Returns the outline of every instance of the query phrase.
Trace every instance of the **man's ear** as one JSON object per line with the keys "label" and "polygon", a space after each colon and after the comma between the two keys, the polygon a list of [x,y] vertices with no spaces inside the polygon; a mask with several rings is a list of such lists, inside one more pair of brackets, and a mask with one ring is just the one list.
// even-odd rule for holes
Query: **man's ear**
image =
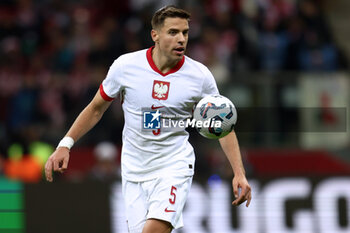
{"label": "man's ear", "polygon": [[156,43],[158,43],[159,37],[158,31],[154,29],[151,30],[151,34],[152,40]]}

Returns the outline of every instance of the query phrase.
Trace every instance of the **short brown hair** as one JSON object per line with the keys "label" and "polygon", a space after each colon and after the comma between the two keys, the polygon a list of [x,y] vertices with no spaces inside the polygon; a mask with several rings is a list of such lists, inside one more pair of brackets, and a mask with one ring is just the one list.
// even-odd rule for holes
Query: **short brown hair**
{"label": "short brown hair", "polygon": [[153,29],[160,28],[158,27],[162,26],[166,18],[181,18],[186,19],[189,21],[191,14],[188,12],[175,6],[171,5],[162,8],[155,12],[155,13],[152,18],[151,24]]}

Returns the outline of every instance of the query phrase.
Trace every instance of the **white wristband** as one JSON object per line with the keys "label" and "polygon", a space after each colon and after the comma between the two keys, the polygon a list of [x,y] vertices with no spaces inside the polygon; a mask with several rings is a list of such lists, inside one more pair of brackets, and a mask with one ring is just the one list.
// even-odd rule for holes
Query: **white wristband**
{"label": "white wristband", "polygon": [[56,148],[57,150],[60,147],[66,147],[70,150],[73,145],[74,145],[74,141],[73,138],[66,136],[68,137],[65,137],[61,140]]}

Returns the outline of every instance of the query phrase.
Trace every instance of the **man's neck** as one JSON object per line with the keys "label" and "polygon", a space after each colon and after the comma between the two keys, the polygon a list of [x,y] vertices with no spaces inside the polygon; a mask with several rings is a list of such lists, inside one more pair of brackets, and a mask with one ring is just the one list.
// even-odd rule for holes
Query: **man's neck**
{"label": "man's neck", "polygon": [[165,56],[163,55],[162,54],[158,47],[157,46],[153,48],[152,53],[152,58],[154,62],[154,63],[157,67],[162,73],[166,73],[174,67],[174,66],[179,62],[175,60],[171,61]]}

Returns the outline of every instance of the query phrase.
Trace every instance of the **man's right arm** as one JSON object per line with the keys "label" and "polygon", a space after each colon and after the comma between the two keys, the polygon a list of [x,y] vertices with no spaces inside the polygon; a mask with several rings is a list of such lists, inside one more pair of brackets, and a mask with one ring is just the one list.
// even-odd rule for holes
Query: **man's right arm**
{"label": "man's right arm", "polygon": [[[99,91],[98,91],[93,99],[87,106],[79,115],[76,119],[71,127],[65,136],[72,138],[75,142],[88,132],[90,129],[94,127],[101,118],[111,103],[111,101],[105,101],[102,97]],[[45,165],[45,173],[47,181],[52,181],[52,171],[59,172],[63,172],[67,169],[69,160],[69,147],[59,146],[55,151],[49,158]]]}

